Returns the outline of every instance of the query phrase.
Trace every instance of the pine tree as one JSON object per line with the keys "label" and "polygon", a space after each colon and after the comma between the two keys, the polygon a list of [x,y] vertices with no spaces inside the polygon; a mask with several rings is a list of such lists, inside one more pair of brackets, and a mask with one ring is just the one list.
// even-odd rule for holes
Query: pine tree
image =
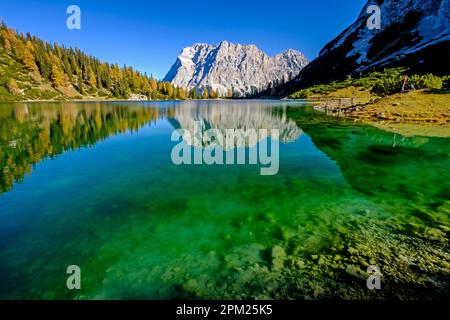
{"label": "pine tree", "polygon": [[197,92],[196,88],[194,88],[190,90],[189,94],[189,98],[195,100],[199,99],[198,98]]}
{"label": "pine tree", "polygon": [[98,69],[97,72],[96,78],[97,86],[100,89],[102,89],[102,74],[100,69]]}
{"label": "pine tree", "polygon": [[84,95],[84,88],[82,74],[81,70],[79,70],[78,73],[77,81],[78,85],[78,90],[81,95]]}
{"label": "pine tree", "polygon": [[102,77],[104,85],[104,86],[107,90],[111,90],[112,89],[112,85],[111,76],[109,68],[104,72],[104,73]]}

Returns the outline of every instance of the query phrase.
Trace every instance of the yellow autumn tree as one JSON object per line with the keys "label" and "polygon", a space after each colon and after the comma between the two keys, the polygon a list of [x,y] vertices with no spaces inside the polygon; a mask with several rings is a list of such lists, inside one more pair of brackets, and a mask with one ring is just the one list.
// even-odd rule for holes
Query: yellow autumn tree
{"label": "yellow autumn tree", "polygon": [[92,88],[96,88],[97,86],[97,80],[95,74],[92,70],[91,68],[89,71],[88,85],[89,84]]}
{"label": "yellow autumn tree", "polygon": [[152,90],[157,90],[158,86],[157,81],[152,77],[150,80],[150,86]]}
{"label": "yellow autumn tree", "polygon": [[11,43],[9,38],[9,34],[6,29],[2,29],[1,32],[1,36],[3,40],[3,47],[5,51],[8,55],[11,55],[12,53],[12,48]]}
{"label": "yellow autumn tree", "polygon": [[167,95],[170,97],[168,98],[172,98],[174,94],[174,89],[170,83],[167,83],[167,87],[166,85],[167,89],[166,87]]}
{"label": "yellow autumn tree", "polygon": [[10,94],[16,95],[20,93],[20,90],[15,80],[11,78],[10,78],[7,84],[7,88]]}
{"label": "yellow autumn tree", "polygon": [[51,77],[52,82],[55,88],[58,87],[63,87],[65,84],[64,74],[61,70],[58,65],[54,63],[52,66]]}
{"label": "yellow autumn tree", "polygon": [[23,62],[26,67],[29,71],[36,72],[38,71],[38,67],[37,67],[34,55],[32,50],[28,44],[24,49],[23,56]]}
{"label": "yellow autumn tree", "polygon": [[184,100],[188,97],[186,97],[186,92],[184,88],[177,88],[178,93],[177,95],[179,99]]}

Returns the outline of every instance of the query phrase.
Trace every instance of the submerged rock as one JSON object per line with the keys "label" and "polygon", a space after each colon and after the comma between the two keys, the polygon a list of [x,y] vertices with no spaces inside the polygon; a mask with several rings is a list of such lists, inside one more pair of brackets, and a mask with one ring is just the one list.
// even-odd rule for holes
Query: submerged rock
{"label": "submerged rock", "polygon": [[282,270],[284,266],[284,263],[287,257],[285,250],[282,247],[278,246],[274,246],[272,249],[272,268],[275,270]]}
{"label": "submerged rock", "polygon": [[368,276],[367,277],[367,273],[363,272],[359,267],[349,264],[351,265],[347,265],[346,269],[346,273],[355,278],[359,280],[366,280]]}

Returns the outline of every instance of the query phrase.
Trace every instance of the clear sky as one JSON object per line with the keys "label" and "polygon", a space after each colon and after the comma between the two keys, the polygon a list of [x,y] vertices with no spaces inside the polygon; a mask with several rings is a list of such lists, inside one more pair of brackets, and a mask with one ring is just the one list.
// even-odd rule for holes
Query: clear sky
{"label": "clear sky", "polygon": [[[205,43],[216,44],[223,40],[245,44],[254,44],[271,56],[290,48],[301,51],[310,59],[315,58],[321,48],[353,22],[365,4],[366,0],[280,0],[276,1],[252,0],[232,0],[224,1],[206,0],[186,1],[171,0],[130,0],[124,1],[82,0],[0,0],[0,16],[7,25],[21,32],[28,32],[45,40],[79,48],[107,62],[125,64],[159,78],[163,77],[174,62],[181,49],[194,43]],[[66,8],[73,3],[81,8],[82,30],[67,30],[66,25]]]}

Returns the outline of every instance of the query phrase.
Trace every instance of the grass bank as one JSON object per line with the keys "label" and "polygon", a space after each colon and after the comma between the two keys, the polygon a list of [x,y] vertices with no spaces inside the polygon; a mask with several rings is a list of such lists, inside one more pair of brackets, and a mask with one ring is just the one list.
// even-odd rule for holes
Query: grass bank
{"label": "grass bank", "polygon": [[375,72],[357,79],[353,79],[316,86],[299,91],[288,97],[292,99],[308,99],[317,102],[317,109],[322,110],[332,115],[342,116],[365,122],[384,129],[398,132],[404,135],[450,136],[450,100],[449,77],[438,77],[431,75],[411,75],[407,84],[414,86],[414,90],[402,93],[403,76],[407,72],[403,69],[393,69],[382,72]]}

